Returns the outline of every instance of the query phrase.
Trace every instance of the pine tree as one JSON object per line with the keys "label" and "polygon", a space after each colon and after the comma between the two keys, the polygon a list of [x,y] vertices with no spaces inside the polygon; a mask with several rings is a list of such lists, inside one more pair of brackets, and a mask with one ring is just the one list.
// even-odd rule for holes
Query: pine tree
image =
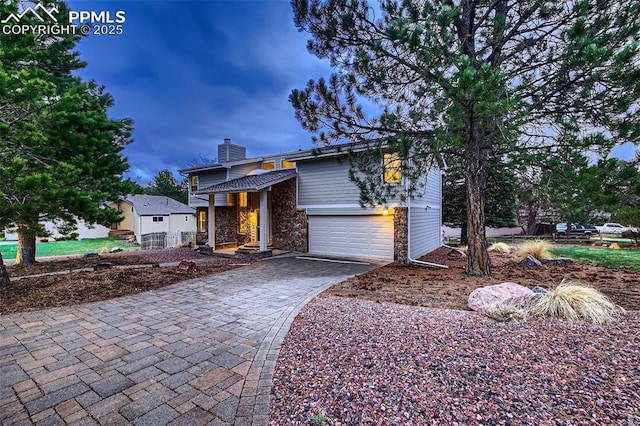
{"label": "pine tree", "polygon": [[188,199],[188,184],[186,178],[179,182],[167,168],[158,172],[154,177],[153,181],[150,182],[145,192],[150,195],[160,195],[168,197],[181,202],[187,205]]}
{"label": "pine tree", "polygon": [[[516,223],[516,205],[517,183],[512,169],[502,161],[494,158],[489,169],[487,179],[486,210],[485,225],[491,227],[513,227]],[[460,161],[450,158],[446,160],[448,168],[443,177],[442,199],[444,223],[449,226],[461,227],[461,238],[460,242],[463,246],[468,244],[467,229],[467,219],[466,190],[464,183],[464,170]]]}
{"label": "pine tree", "polygon": [[[380,4],[371,6],[364,0],[293,0],[295,26],[311,35],[307,50],[320,58],[327,58],[336,71],[329,80],[310,81],[305,89],[291,92],[290,100],[303,127],[314,133],[318,142],[327,144],[342,139],[361,142],[383,137],[402,158],[402,172],[408,182],[415,182],[436,155],[451,153],[463,157],[469,241],[466,273],[474,275],[491,274],[485,234],[485,197],[488,167],[493,156],[509,155],[514,159],[560,144],[565,134],[575,135],[574,150],[581,151],[591,148],[604,154],[615,145],[640,139],[640,118],[637,113],[640,85],[638,37],[640,33],[640,2],[629,0],[614,2],[583,0],[568,2],[529,0],[514,1],[448,0],[382,0]],[[384,190],[373,191],[364,198],[374,205],[387,196]],[[372,175],[371,170],[363,169],[353,176]],[[368,113],[374,107],[379,107],[380,113]],[[370,101],[365,109],[360,102],[364,99]]]}
{"label": "pine tree", "polygon": [[[128,166],[120,151],[130,142],[131,121],[127,119],[119,120],[108,118],[107,111],[113,104],[113,98],[94,82],[86,82],[71,73],[85,66],[73,49],[80,37],[72,34],[59,35],[7,34],[1,33],[0,38],[0,157],[0,227],[11,225],[16,228],[19,236],[16,264],[26,265],[35,263],[36,237],[45,233],[40,221],[58,219],[73,223],[79,217],[87,222],[108,225],[119,219],[117,211],[103,207],[102,203],[126,192],[130,185],[121,178]],[[11,1],[0,5],[2,17],[18,10],[22,2]],[[46,7],[57,6],[62,23],[69,12],[63,1],[46,2]]]}

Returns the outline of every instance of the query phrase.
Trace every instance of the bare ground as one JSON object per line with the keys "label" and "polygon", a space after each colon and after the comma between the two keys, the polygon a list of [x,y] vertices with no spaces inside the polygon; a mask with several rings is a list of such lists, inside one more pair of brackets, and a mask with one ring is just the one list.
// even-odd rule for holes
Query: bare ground
{"label": "bare ground", "polygon": [[[172,248],[172,249],[104,254],[97,258],[69,257],[43,261],[30,267],[8,266],[10,277],[57,273],[53,275],[22,278],[0,289],[0,315],[104,300],[159,288],[182,281],[223,271],[248,261],[231,258],[204,256],[189,248]],[[640,310],[640,273],[577,263],[566,266],[549,265],[533,268],[517,267],[517,259],[507,254],[492,254],[493,274],[490,278],[467,277],[463,273],[465,261],[458,253],[447,248],[440,248],[422,259],[426,261],[448,265],[450,269],[433,269],[420,266],[392,264],[353,278],[328,290],[323,294],[436,308],[467,309],[467,298],[473,289],[510,280],[529,287],[539,286],[548,288],[566,279],[579,280],[598,289],[627,310]],[[193,259],[198,265],[195,271],[182,271],[174,266],[154,268],[150,265]],[[110,262],[114,267],[99,271],[76,271],[85,268],[91,268],[99,262]],[[124,265],[148,265],[144,268],[116,268]]]}
{"label": "bare ground", "polygon": [[[105,300],[160,288],[190,279],[218,273],[235,267],[240,263],[248,263],[248,261],[231,258],[204,256],[189,248],[173,248],[162,250],[153,250],[141,252],[124,252],[100,255],[99,258],[69,257],[45,260],[29,267],[7,266],[11,278],[23,277],[5,286],[0,286],[0,315]],[[182,270],[175,266],[152,267],[154,264],[175,263],[184,260],[196,261],[196,270]],[[95,264],[105,262],[111,263],[112,268],[96,271],[91,270]],[[147,267],[130,267],[133,265],[142,265]]]}
{"label": "bare ground", "polygon": [[492,276],[488,278],[470,277],[463,274],[466,260],[456,251],[443,247],[425,256],[422,260],[449,266],[449,269],[434,269],[421,266],[392,264],[350,279],[327,290],[324,294],[363,299],[379,302],[390,302],[436,308],[467,309],[467,300],[470,293],[476,288],[504,282],[514,282],[531,288],[537,286],[549,288],[559,284],[563,279],[574,280],[598,289],[626,310],[640,310],[640,274],[636,272],[578,263],[562,266],[554,264],[525,268],[518,266],[519,259],[510,254],[491,253],[493,269]]}

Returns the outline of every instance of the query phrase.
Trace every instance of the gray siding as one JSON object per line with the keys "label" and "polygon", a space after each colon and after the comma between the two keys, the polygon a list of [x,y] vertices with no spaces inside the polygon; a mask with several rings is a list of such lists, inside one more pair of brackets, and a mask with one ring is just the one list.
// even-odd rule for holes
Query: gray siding
{"label": "gray siding", "polygon": [[234,166],[229,169],[229,180],[231,180],[242,177],[246,176],[250,172],[255,169],[261,168],[261,162],[254,162],[250,163],[244,164]]}
{"label": "gray siding", "polygon": [[409,255],[412,259],[416,259],[440,247],[441,243],[441,199],[442,195],[441,176],[440,170],[436,169],[429,172],[427,178],[427,188],[422,197],[411,201],[409,215],[409,228],[410,238]]}
{"label": "gray siding", "polygon": [[409,213],[409,226],[410,238],[409,255],[412,259],[416,259],[440,247],[441,243],[440,209],[419,207],[411,207]]}
{"label": "gray siding", "polygon": [[433,169],[428,172],[427,176],[420,179],[420,185],[425,185],[425,189],[414,194],[411,204],[415,206],[424,206],[428,205],[433,206],[441,206],[441,191],[442,181],[440,169]]}
{"label": "gray siding", "polygon": [[314,208],[306,208],[307,215],[347,215],[351,216],[362,215],[382,215],[382,209],[380,208],[375,209],[356,207],[336,207]]}
{"label": "gray siding", "polygon": [[241,160],[246,158],[246,147],[238,145],[228,143],[218,144],[218,162],[232,161]]}
{"label": "gray siding", "polygon": [[298,203],[299,207],[309,207],[318,205],[345,204],[357,206],[360,194],[358,189],[354,183],[349,180],[348,175],[349,166],[348,162],[340,164],[334,159],[297,162],[298,178]]}
{"label": "gray siding", "polygon": [[[199,189],[216,184],[221,183],[226,181],[227,169],[219,170],[211,172],[205,172],[201,174],[198,174],[199,184]],[[189,201],[188,205],[192,207],[208,207],[208,195],[197,195],[189,194]],[[226,206],[226,194],[216,194],[215,199],[215,205],[220,206]]]}

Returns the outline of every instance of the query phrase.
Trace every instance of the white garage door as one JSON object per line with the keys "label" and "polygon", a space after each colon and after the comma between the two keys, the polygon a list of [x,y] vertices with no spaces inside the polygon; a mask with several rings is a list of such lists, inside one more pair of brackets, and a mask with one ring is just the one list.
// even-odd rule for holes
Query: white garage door
{"label": "white garage door", "polygon": [[393,215],[387,216],[308,216],[309,236],[309,253],[316,254],[353,257],[365,257],[389,259],[393,259],[394,255],[393,240]]}

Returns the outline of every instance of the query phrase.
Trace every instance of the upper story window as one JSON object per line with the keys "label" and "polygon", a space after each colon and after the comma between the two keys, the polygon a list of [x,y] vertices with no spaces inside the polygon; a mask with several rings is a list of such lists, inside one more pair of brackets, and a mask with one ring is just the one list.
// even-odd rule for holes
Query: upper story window
{"label": "upper story window", "polygon": [[198,179],[198,175],[192,175],[190,178],[190,182],[191,192],[194,192],[198,190],[198,185],[199,181]]}
{"label": "upper story window", "polygon": [[398,153],[386,153],[383,155],[384,177],[384,182],[390,184],[397,184],[401,183],[401,161],[400,157]]}
{"label": "upper story window", "polygon": [[161,216],[153,216],[153,217],[152,221],[155,222],[163,222],[164,218]]}
{"label": "upper story window", "polygon": [[288,161],[283,159],[281,162],[281,167],[282,169],[291,168],[295,168],[296,166],[296,162],[294,162]]}
{"label": "upper story window", "polygon": [[274,170],[275,168],[275,161],[266,161],[262,163],[262,169],[267,170]]}

